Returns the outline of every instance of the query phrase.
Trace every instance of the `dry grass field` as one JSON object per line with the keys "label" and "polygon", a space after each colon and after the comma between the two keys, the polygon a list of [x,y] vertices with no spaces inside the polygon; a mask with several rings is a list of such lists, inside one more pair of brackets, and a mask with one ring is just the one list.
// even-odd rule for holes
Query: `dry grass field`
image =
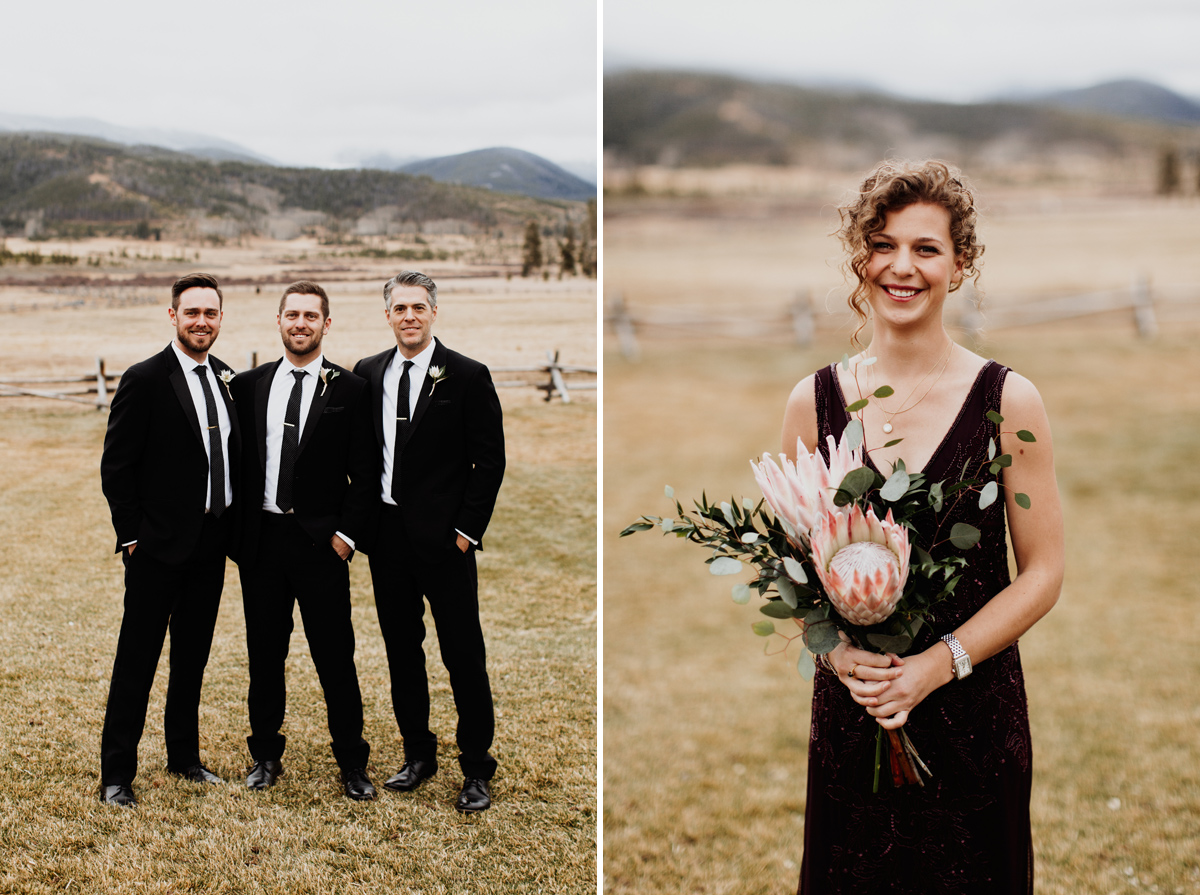
{"label": "dry grass field", "polygon": [[[107,414],[75,405],[28,398],[0,399],[0,750],[5,782],[0,789],[0,893],[264,892],[584,893],[596,887],[596,405],[587,392],[571,405],[546,404],[532,388],[502,390],[509,465],[480,565],[481,609],[498,712],[493,808],[468,818],[452,809],[461,781],[453,747],[454,706],[431,626],[428,642],[435,727],[445,745],[439,775],[411,796],[382,792],[375,803],[351,803],[342,793],[328,742],[323,701],[298,618],[288,667],[287,774],[266,794],[244,789],[247,679],[241,595],[235,566],[230,565],[202,700],[201,754],[227,784],[213,789],[180,782],[166,774],[162,727],[166,656],[160,664],[141,748],[137,811],[111,809],[97,802],[100,729],[121,612],[122,574],[97,473]],[[595,363],[595,284],[448,279],[440,283],[437,333],[449,345],[497,366],[542,361],[546,349],[561,349],[565,363]],[[115,370],[161,349],[170,337],[166,301],[123,307],[96,297],[77,307],[27,309],[62,297],[25,288],[0,289],[0,307],[27,306],[0,314],[6,330],[0,376],[89,370],[98,354]],[[372,754],[369,770],[377,785],[397,770],[403,757],[390,705],[387,666],[364,560],[351,565],[358,666]],[[391,336],[382,319],[381,278],[371,281],[328,281],[334,322],[326,341],[327,355],[344,365],[387,347]],[[250,350],[269,361],[280,354],[274,318],[279,287],[228,289],[224,325],[215,353],[241,369]]]}
{"label": "dry grass field", "polygon": [[[610,344],[605,364],[604,453],[604,886],[610,893],[775,893],[795,890],[802,847],[810,691],[794,670],[798,654],[766,657],[750,626],[760,614],[730,601],[728,582],[708,575],[700,550],[654,532],[618,540],[617,533],[641,513],[670,515],[664,484],[686,503],[706,488],[709,499],[758,494],[747,460],[777,449],[783,405],[794,381],[842,355],[850,332],[840,322],[807,349],[728,338],[718,324],[704,339],[642,342],[642,361],[627,363]],[[1060,603],[1022,641],[1034,738],[1033,816],[1038,893],[1200,892],[1200,652],[1200,539],[1200,390],[1192,385],[1200,370],[1196,315],[1179,308],[1156,340],[1139,341],[1124,316],[992,333],[975,349],[1015,368],[1039,385],[1050,413],[1067,527],[1067,577]],[[796,286],[840,286],[829,217],[786,219],[717,213],[687,218],[658,201],[648,215],[622,204],[605,223],[606,286],[647,305],[704,304],[731,321],[787,301]],[[1143,268],[1158,282],[1200,283],[1200,207],[1108,205],[1086,214],[1064,207],[998,214],[986,222],[985,285],[990,303],[1015,293],[1112,288]]]}

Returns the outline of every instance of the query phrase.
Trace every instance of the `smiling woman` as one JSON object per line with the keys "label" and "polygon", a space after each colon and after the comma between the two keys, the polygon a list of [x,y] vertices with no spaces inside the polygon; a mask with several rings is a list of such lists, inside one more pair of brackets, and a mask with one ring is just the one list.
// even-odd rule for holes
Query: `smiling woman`
{"label": "smiling woman", "polygon": [[[886,163],[878,167],[841,211],[848,270],[858,280],[849,302],[862,321],[856,336],[870,323],[871,341],[860,353],[799,382],[788,401],[783,428],[783,453],[803,457],[807,445],[818,445],[828,463],[827,439],[861,436],[864,463],[883,479],[907,468],[957,495],[914,516],[909,536],[918,550],[938,561],[957,556],[957,547],[938,533],[963,523],[982,535],[963,560],[968,572],[920,630],[905,656],[860,649],[843,636],[815,681],[800,893],[928,892],[1032,893],[1033,870],[1030,825],[1031,753],[1023,674],[1015,641],[1054,605],[1063,575],[1063,538],[1049,427],[1039,394],[1026,379],[953,343],[941,320],[947,296],[978,271],[974,197],[959,175],[941,162],[918,164]],[[919,747],[933,779],[919,788],[900,785],[876,793],[865,771],[878,756],[876,731],[903,729]],[[991,464],[991,478],[977,499],[960,481],[971,470],[987,468],[998,455],[1007,462]],[[1017,576],[1010,580],[1006,544],[1006,517],[1016,558]]]}

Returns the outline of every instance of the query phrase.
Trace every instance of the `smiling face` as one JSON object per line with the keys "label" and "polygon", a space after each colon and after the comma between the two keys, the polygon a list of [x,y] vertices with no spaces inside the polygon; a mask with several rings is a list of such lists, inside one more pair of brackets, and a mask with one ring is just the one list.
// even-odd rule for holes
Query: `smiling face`
{"label": "smiling face", "polygon": [[950,232],[950,212],[939,204],[917,203],[888,213],[883,230],[870,237],[872,252],[866,264],[865,279],[872,285],[868,298],[876,321],[900,325],[911,325],[931,319],[940,325],[942,306],[951,286],[961,280],[963,263],[955,254]]}
{"label": "smiling face", "polygon": [[176,341],[185,354],[199,363],[203,363],[209,350],[219,334],[222,317],[221,300],[215,289],[204,287],[192,287],[180,293],[177,307],[169,308],[169,317],[176,330]]}
{"label": "smiling face", "polygon": [[318,295],[291,293],[285,297],[283,308],[277,318],[278,325],[287,358],[295,366],[305,366],[320,349],[323,336],[329,329],[332,318],[324,316],[321,299]]}
{"label": "smiling face", "polygon": [[387,321],[393,330],[401,354],[406,358],[414,357],[428,346],[432,338],[431,329],[437,315],[437,307],[432,305],[424,286],[396,286],[391,293],[391,306],[385,312]]}

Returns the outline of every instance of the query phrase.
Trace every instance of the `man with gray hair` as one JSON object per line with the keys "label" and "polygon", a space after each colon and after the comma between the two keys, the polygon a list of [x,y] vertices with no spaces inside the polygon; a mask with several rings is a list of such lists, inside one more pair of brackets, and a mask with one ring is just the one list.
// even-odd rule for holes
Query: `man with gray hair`
{"label": "man with gray hair", "polygon": [[411,791],[437,772],[437,736],[429,728],[430,701],[424,651],[424,600],[428,600],[458,712],[457,741],[464,784],[455,806],[461,812],[478,812],[490,807],[490,782],[498,764],[489,752],[494,732],[494,713],[478,606],[475,550],[481,550],[505,467],[501,406],[487,366],[446,348],[431,332],[437,316],[437,287],[428,276],[403,270],[384,285],[385,316],[397,346],[359,362],[353,371],[370,382],[376,441],[382,457],[379,523],[368,548],[375,599],[389,663],[393,706],[404,745],[404,766],[383,785],[394,791]]}

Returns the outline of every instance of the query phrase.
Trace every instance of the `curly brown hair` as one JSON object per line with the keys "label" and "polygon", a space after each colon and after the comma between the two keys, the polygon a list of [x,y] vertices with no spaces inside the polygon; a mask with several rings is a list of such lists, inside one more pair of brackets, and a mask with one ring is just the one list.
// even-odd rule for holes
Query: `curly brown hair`
{"label": "curly brown hair", "polygon": [[837,234],[848,255],[843,267],[847,275],[858,281],[847,300],[860,322],[851,340],[857,344],[857,338],[869,319],[866,300],[871,286],[866,279],[866,266],[872,254],[871,239],[885,228],[887,214],[921,202],[945,207],[950,215],[950,233],[956,258],[962,261],[962,281],[951,285],[949,291],[956,291],[967,278],[979,276],[979,260],[984,251],[976,234],[977,214],[973,192],[958,169],[938,160],[912,162],[900,160],[885,160],[870,173],[853,196],[837,208],[842,219]]}

